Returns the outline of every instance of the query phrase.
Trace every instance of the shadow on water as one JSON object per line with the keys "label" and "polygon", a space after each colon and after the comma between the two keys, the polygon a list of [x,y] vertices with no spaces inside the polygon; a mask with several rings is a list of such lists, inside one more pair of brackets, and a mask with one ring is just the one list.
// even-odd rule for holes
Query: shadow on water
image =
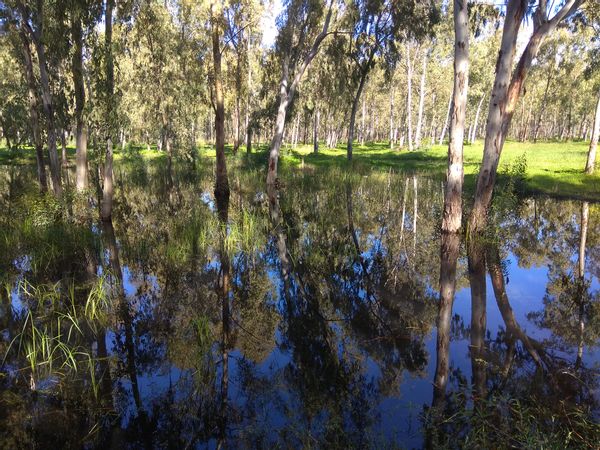
{"label": "shadow on water", "polygon": [[510,191],[497,198],[491,213],[493,226],[481,241],[465,243],[460,236],[438,233],[444,192],[439,179],[385,172],[365,174],[332,168],[315,176],[308,170],[284,173],[281,190],[265,192],[262,170],[233,171],[230,200],[224,203],[214,198],[212,167],[201,158],[171,163],[124,159],[116,172],[114,222],[96,223],[94,214],[81,214],[76,195],[62,203],[29,190],[36,174],[19,166],[0,177],[1,229],[0,350],[4,356],[0,381],[0,441],[4,447],[87,448],[262,448],[285,447],[354,448],[410,447],[591,447],[598,441],[600,340],[600,225],[597,204],[521,197]]}

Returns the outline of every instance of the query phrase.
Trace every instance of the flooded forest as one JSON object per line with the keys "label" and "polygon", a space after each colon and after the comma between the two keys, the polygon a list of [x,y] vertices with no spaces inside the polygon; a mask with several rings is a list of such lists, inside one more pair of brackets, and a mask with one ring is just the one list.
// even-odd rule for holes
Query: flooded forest
{"label": "flooded forest", "polygon": [[599,0],[526,1],[405,0],[0,0],[0,449],[475,448],[598,448],[600,437],[600,175],[594,166],[600,131],[600,6]]}

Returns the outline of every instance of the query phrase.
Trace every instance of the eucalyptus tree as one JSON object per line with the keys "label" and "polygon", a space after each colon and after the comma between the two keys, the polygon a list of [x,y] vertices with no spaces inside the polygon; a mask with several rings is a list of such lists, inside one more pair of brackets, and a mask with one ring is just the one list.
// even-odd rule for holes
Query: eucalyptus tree
{"label": "eucalyptus tree", "polygon": [[506,7],[502,38],[496,66],[496,73],[489,104],[483,160],[477,179],[474,202],[469,221],[469,232],[474,234],[482,230],[487,221],[487,214],[490,206],[500,158],[517,102],[522,92],[525,80],[542,43],[549,34],[553,32],[560,23],[566,20],[576,12],[584,0],[567,0],[555,12],[546,0],[535,1],[532,14],[533,32],[513,72],[513,64],[515,57],[519,31],[530,2],[523,0],[509,0]]}
{"label": "eucalyptus tree", "polygon": [[58,197],[62,196],[62,190],[61,173],[58,158],[56,142],[57,138],[56,133],[55,111],[54,98],[51,89],[47,55],[47,47],[51,41],[44,25],[48,19],[45,13],[48,7],[43,0],[36,0],[35,3],[24,0],[16,0],[15,4],[19,19],[19,25],[23,31],[28,43],[32,44],[36,52],[39,72],[42,104],[47,123],[47,130],[48,152],[53,193]]}
{"label": "eucalyptus tree", "polygon": [[377,62],[381,61],[392,67],[399,57],[397,43],[402,37],[419,38],[428,32],[432,23],[436,21],[437,12],[433,2],[419,2],[395,0],[383,0],[371,1],[353,0],[348,6],[344,21],[350,30],[348,38],[348,56],[352,62],[351,80],[355,93],[353,97],[348,130],[347,159],[352,160],[355,121],[357,112],[363,90],[369,74]]}
{"label": "eucalyptus tree", "polygon": [[275,50],[280,58],[281,72],[277,113],[274,134],[270,145],[267,176],[267,186],[275,187],[277,179],[277,167],[286,119],[289,107],[305,72],[318,52],[323,40],[330,34],[329,28],[333,12],[334,0],[329,0],[328,6],[317,0],[289,0],[280,19],[280,27]]}

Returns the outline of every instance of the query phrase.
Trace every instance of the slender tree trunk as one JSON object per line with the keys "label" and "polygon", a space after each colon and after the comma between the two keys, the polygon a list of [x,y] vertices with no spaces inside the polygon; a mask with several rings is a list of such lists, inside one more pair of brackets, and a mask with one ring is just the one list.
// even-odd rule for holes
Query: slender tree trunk
{"label": "slender tree trunk", "polygon": [[593,174],[595,167],[596,152],[600,135],[600,91],[598,97],[594,119],[594,124],[593,126],[591,139],[589,147],[585,171],[586,174]]}
{"label": "slender tree trunk", "polygon": [[65,133],[67,133],[63,130],[60,130],[61,153],[61,166],[62,168],[66,168],[68,164],[67,155],[66,137]]}
{"label": "slender tree trunk", "polygon": [[362,105],[361,127],[361,139],[360,137],[361,146],[364,146],[365,140],[366,129],[365,128],[366,105],[366,102],[367,101],[363,100]]}
{"label": "slender tree trunk", "polygon": [[413,141],[412,118],[412,86],[413,68],[410,53],[410,46],[407,42],[405,52],[406,56],[407,78],[407,102],[406,106],[407,118],[407,140],[409,152],[413,150]]}
{"label": "slender tree trunk", "polygon": [[433,393],[433,406],[441,406],[444,402],[450,363],[449,352],[452,310],[454,300],[456,285],[456,272],[460,243],[460,238],[458,233],[443,233],[441,239],[440,295],[440,300],[437,321],[437,338],[436,351],[437,357]]}
{"label": "slender tree trunk", "polygon": [[319,148],[318,133],[320,117],[320,111],[315,103],[315,107],[313,113],[314,124],[313,125],[313,151],[314,153],[318,153]]}
{"label": "slender tree trunk", "polygon": [[275,130],[270,149],[267,173],[267,187],[275,187],[277,176],[277,170],[278,160],[285,124],[288,106],[305,71],[316,55],[324,38],[327,36],[332,12],[332,5],[331,3],[323,25],[321,33],[315,39],[308,53],[304,58],[293,79],[290,85],[288,86],[290,76],[289,72],[290,54],[285,56],[282,67],[283,71],[280,86],[280,90],[278,111],[275,124]]}
{"label": "slender tree trunk", "polygon": [[491,204],[498,166],[503,147],[517,103],[523,89],[523,84],[541,44],[547,35],[555,29],[559,22],[577,10],[583,0],[567,0],[550,20],[546,20],[548,4],[540,1],[534,16],[534,31],[527,44],[511,77],[511,73],[515,53],[518,34],[528,4],[527,0],[509,0],[507,7],[500,50],[496,67],[496,75],[489,106],[483,159],[477,179],[474,203],[469,221],[469,233],[479,233],[486,224],[488,211]]}
{"label": "slender tree trunk", "polygon": [[251,152],[251,143],[252,135],[250,119],[251,102],[252,82],[252,74],[250,58],[250,36],[251,34],[249,30],[247,34],[246,45],[246,51],[248,63],[247,72],[247,89],[246,112],[245,116],[246,138],[246,144],[247,146],[246,151],[249,155]]}
{"label": "slender tree trunk", "polygon": [[219,20],[220,18],[215,17],[215,4],[211,2],[212,54],[213,52],[214,76],[215,108],[216,159],[216,171],[215,196],[217,202],[223,205],[227,205],[229,200],[230,190],[229,186],[225,150],[224,121],[225,121],[224,102],[221,67],[221,58]]}
{"label": "slender tree trunk", "polygon": [[[579,258],[578,263],[578,283],[582,290],[585,289],[585,259],[587,235],[589,219],[589,202],[582,202],[581,214],[580,233]],[[585,323],[584,318],[586,302],[585,300],[586,296],[584,295],[579,295],[577,300],[579,304],[578,343],[577,359],[575,364],[576,370],[580,367],[582,363],[584,343]]]}
{"label": "slender tree trunk", "polygon": [[106,62],[106,80],[107,90],[106,94],[107,110],[106,116],[107,134],[104,173],[103,196],[102,202],[101,217],[103,221],[108,221],[112,218],[113,188],[113,150],[112,139],[114,88],[114,68],[112,48],[112,16],[114,4],[114,0],[106,0],[105,21],[105,40]]}
{"label": "slender tree trunk", "polygon": [[421,137],[423,125],[423,115],[425,99],[426,74],[427,66],[428,56],[427,52],[424,52],[422,63],[422,71],[420,83],[420,93],[418,115],[417,120],[417,124],[415,134],[415,146],[420,149],[421,146]]}
{"label": "slender tree trunk", "polygon": [[348,162],[352,160],[353,153],[353,149],[354,131],[356,114],[361,95],[366,81],[368,71],[363,71],[362,73],[357,91],[353,101],[350,118],[350,122],[348,130],[347,152],[347,156]]}
{"label": "slender tree trunk", "polygon": [[25,66],[25,73],[28,86],[28,97],[30,121],[36,156],[38,180],[40,191],[43,193],[47,192],[47,183],[44,158],[43,152],[43,148],[38,111],[38,98],[30,46],[25,32],[22,29],[19,34],[22,42],[22,50]]}
{"label": "slender tree trunk", "polygon": [[445,193],[442,226],[442,232],[457,232],[461,229],[462,213],[462,192],[464,176],[463,161],[463,149],[468,87],[469,65],[469,38],[467,4],[465,0],[454,0],[455,45],[454,66],[454,81],[450,138],[448,149],[448,158],[447,181]]}
{"label": "slender tree trunk", "polygon": [[22,15],[22,25],[26,30],[29,37],[33,43],[36,50],[40,75],[40,80],[42,95],[42,104],[44,112],[46,116],[48,128],[47,133],[50,170],[53,192],[58,197],[62,196],[61,174],[57,151],[56,140],[56,132],[53,101],[47,67],[47,62],[43,38],[43,0],[36,0],[37,7],[37,11],[33,19],[35,26],[35,30],[33,30],[27,21],[29,15],[23,4],[19,4]]}
{"label": "slender tree trunk", "polygon": [[443,128],[439,138],[438,145],[442,145],[444,137],[446,136],[447,128],[448,130],[448,125],[450,118],[452,102],[452,97],[451,95],[448,104],[447,112]]}
{"label": "slender tree trunk", "polygon": [[393,149],[394,147],[394,104],[395,88],[394,86],[391,90],[390,101],[390,116],[389,120],[390,124],[389,128],[389,132],[390,148]]}
{"label": "slender tree trunk", "polygon": [[233,151],[235,155],[239,149],[240,143],[241,114],[241,105],[240,107],[242,79],[241,74],[241,60],[240,53],[238,50],[237,54],[236,75],[235,85],[236,87],[236,101],[235,106],[234,129],[234,146]]}
{"label": "slender tree trunk", "polygon": [[74,6],[71,19],[71,33],[74,46],[74,50],[72,58],[72,73],[74,85],[75,103],[75,112],[76,130],[75,134],[76,148],[76,189],[80,192],[86,189],[88,185],[87,148],[87,128],[84,120],[85,92],[83,72],[83,36],[81,18],[81,12],[78,6]]}
{"label": "slender tree trunk", "polygon": [[553,72],[553,68],[549,68],[547,80],[545,89],[537,119],[533,138],[535,143],[537,141],[544,111],[546,107],[548,94]]}
{"label": "slender tree trunk", "polygon": [[477,132],[479,120],[481,109],[485,96],[483,95],[478,104],[478,105],[474,122],[471,134],[469,138],[469,142],[470,144],[474,144],[477,137]]}
{"label": "slender tree trunk", "polygon": [[470,351],[472,369],[473,387],[473,395],[477,404],[485,398],[486,392],[485,338],[487,321],[486,306],[486,288],[485,257],[482,242],[469,241],[469,248],[468,262],[469,266],[469,276],[471,292],[471,328]]}

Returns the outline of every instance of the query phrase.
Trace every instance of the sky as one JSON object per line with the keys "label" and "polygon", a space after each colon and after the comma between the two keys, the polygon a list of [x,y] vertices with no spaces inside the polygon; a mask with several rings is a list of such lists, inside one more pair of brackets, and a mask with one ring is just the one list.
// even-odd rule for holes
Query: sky
{"label": "sky", "polygon": [[282,0],[271,0],[267,4],[262,18],[261,19],[261,26],[263,34],[262,43],[263,47],[272,47],[274,43],[277,34],[276,19],[283,9]]}

